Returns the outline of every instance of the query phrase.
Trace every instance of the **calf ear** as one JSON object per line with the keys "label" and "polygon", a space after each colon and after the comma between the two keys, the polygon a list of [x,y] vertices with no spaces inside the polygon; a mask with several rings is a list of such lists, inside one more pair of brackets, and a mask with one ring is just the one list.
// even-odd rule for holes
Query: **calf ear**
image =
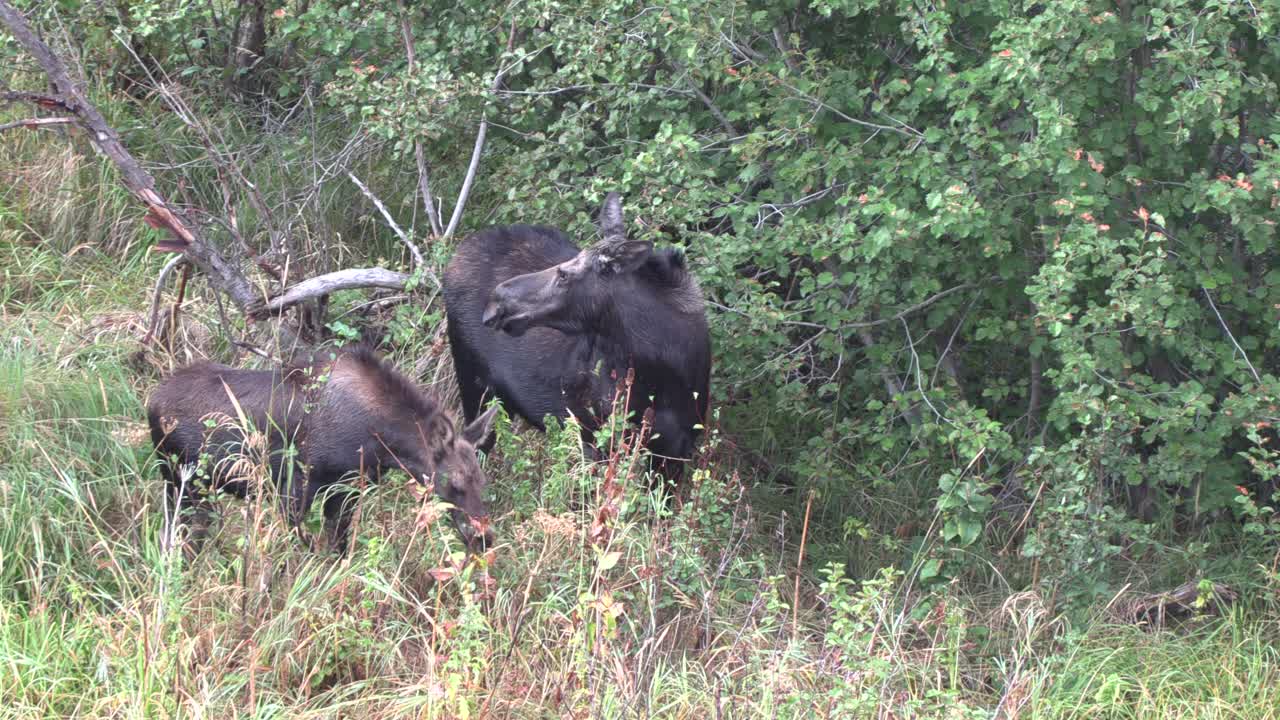
{"label": "calf ear", "polygon": [[455,431],[451,422],[443,414],[435,414],[427,421],[426,428],[427,439],[433,449],[447,448],[454,442]]}
{"label": "calf ear", "polygon": [[495,403],[492,407],[470,424],[466,426],[462,432],[464,439],[475,447],[485,446],[491,444],[495,431],[495,420],[499,406]]}
{"label": "calf ear", "polygon": [[644,264],[649,258],[653,250],[653,242],[636,240],[627,240],[610,245],[602,254],[603,259],[611,271],[618,274],[632,272]]}

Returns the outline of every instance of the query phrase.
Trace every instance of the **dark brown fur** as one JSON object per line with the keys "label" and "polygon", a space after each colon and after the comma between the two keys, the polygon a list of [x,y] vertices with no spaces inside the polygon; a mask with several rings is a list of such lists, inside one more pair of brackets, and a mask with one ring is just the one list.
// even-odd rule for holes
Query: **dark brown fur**
{"label": "dark brown fur", "polygon": [[[278,485],[287,522],[298,527],[317,495],[323,493],[326,538],[334,549],[345,552],[356,495],[341,482],[355,473],[367,473],[376,479],[386,469],[404,469],[420,482],[433,482],[436,492],[453,506],[453,522],[469,546],[492,544],[482,492],[488,482],[476,458],[475,445],[491,442],[493,412],[488,413],[457,434],[450,414],[367,348],[358,347],[289,371],[245,370],[204,362],[179,369],[160,383],[148,400],[148,418],[172,508],[193,510],[200,524],[195,533],[202,536],[207,519],[206,488],[244,496],[248,490],[244,463],[253,461],[254,440],[246,440],[235,404],[264,440],[273,479]],[[182,468],[200,463],[202,454],[208,456],[203,479],[192,482]]]}
{"label": "dark brown fur", "polygon": [[[618,197],[611,195],[601,213],[602,242],[581,250],[560,231],[544,227],[514,226],[493,228],[468,237],[459,246],[444,275],[448,330],[466,418],[478,416],[484,394],[490,390],[513,412],[541,429],[545,415],[564,419],[571,411],[591,433],[593,410],[599,420],[610,405],[616,380],[636,372],[628,409],[635,423],[652,409],[652,439],[648,446],[657,457],[691,459],[708,407],[711,355],[702,295],[678,250],[654,250],[652,243],[626,240]],[[682,463],[659,463],[659,469],[673,481],[680,475]]]}

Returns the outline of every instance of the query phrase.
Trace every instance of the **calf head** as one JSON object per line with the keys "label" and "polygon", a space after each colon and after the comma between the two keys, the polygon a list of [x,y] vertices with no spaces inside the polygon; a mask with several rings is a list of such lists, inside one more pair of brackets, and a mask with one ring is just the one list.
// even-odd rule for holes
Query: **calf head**
{"label": "calf head", "polygon": [[517,337],[533,326],[548,326],[569,334],[577,334],[596,330],[611,305],[612,298],[629,276],[646,263],[653,251],[652,242],[628,240],[625,233],[620,196],[616,193],[609,193],[600,212],[599,223],[602,240],[582,250],[573,258],[544,270],[511,278],[495,288],[483,313],[482,323]]}
{"label": "calf head", "polygon": [[455,430],[451,420],[444,413],[436,413],[429,418],[423,431],[430,460],[423,469],[410,468],[421,482],[426,475],[433,478],[435,491],[442,499],[451,505],[450,514],[454,525],[469,548],[479,551],[494,544],[494,534],[488,527],[489,517],[483,494],[489,480],[480,465],[476,448],[490,440],[494,432],[494,421],[497,410],[496,405],[459,432]]}

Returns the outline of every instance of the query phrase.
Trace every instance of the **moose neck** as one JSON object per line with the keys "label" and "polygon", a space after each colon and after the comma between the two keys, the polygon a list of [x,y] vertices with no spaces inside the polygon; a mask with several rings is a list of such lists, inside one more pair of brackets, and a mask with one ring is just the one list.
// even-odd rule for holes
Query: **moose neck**
{"label": "moose neck", "polygon": [[688,334],[684,315],[664,306],[655,313],[655,306],[662,306],[662,300],[653,297],[639,282],[634,287],[612,294],[588,330],[594,356],[605,361],[604,371],[616,370],[620,381],[628,369],[635,369],[638,376],[646,382],[652,382],[655,377],[683,376],[686,369],[671,361],[671,348],[683,342]]}

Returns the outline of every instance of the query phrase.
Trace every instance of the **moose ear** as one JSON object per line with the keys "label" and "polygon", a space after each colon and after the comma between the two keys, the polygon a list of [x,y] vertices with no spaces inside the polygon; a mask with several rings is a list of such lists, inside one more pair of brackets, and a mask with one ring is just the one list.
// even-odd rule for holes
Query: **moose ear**
{"label": "moose ear", "polygon": [[451,422],[442,414],[435,414],[427,421],[426,428],[427,439],[433,447],[440,448],[446,447],[454,443],[455,431]]}
{"label": "moose ear", "polygon": [[499,406],[495,404],[474,421],[465,427],[462,433],[464,439],[472,445],[478,448],[491,445],[495,431],[495,420]]}
{"label": "moose ear", "polygon": [[616,192],[610,192],[606,197],[599,213],[598,223],[602,236],[607,240],[619,240],[625,238],[625,229],[620,195]]}
{"label": "moose ear", "polygon": [[634,240],[625,240],[609,246],[602,254],[603,259],[611,271],[618,274],[631,272],[637,269],[648,260],[653,250],[653,242]]}

